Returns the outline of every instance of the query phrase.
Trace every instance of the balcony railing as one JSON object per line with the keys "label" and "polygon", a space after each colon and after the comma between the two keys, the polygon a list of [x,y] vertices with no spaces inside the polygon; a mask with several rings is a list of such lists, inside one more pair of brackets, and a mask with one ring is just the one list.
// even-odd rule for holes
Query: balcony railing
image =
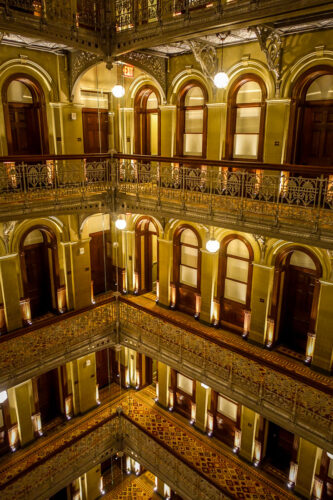
{"label": "balcony railing", "polygon": [[14,157],[0,157],[0,214],[5,212],[17,202],[19,210],[33,204],[42,206],[45,212],[45,201],[58,206],[76,198],[83,199],[93,195],[113,194],[117,200],[135,200],[136,206],[143,210],[163,212],[172,216],[182,213],[199,220],[207,220],[207,215],[217,224],[246,223],[294,231],[295,227],[312,234],[332,236],[333,226],[333,167],[313,167],[297,165],[268,164],[256,162],[216,161],[179,157],[151,157],[117,154],[113,155],[90,155],[30,157],[27,162]]}

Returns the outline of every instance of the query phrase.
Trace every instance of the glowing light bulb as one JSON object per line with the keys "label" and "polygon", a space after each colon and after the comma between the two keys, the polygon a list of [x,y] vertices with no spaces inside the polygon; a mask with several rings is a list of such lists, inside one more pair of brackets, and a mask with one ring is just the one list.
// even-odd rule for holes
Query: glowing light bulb
{"label": "glowing light bulb", "polygon": [[218,72],[214,77],[213,81],[214,81],[215,86],[218,88],[226,88],[229,82],[229,78],[227,74],[224,72]]}
{"label": "glowing light bulb", "polygon": [[126,228],[126,220],[122,219],[117,219],[115,223],[117,229],[122,230]]}
{"label": "glowing light bulb", "polygon": [[114,97],[119,98],[123,97],[125,93],[125,90],[123,86],[121,85],[115,85],[112,89],[112,91],[111,91],[114,96]]}
{"label": "glowing light bulb", "polygon": [[220,245],[218,241],[214,239],[211,239],[207,241],[206,246],[207,251],[211,253],[214,253],[218,251],[220,247]]}
{"label": "glowing light bulb", "polygon": [[5,391],[1,391],[0,394],[0,404],[4,403],[7,399],[8,395],[7,397],[7,392]]}

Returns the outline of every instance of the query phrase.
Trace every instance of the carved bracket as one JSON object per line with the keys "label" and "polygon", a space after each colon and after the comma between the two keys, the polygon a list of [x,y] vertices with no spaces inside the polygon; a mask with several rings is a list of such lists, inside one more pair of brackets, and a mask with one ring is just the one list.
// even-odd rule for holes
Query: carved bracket
{"label": "carved bracket", "polygon": [[14,230],[17,223],[17,221],[8,221],[3,223],[3,232],[4,242],[7,254],[8,253],[10,253],[10,240]]}
{"label": "carved bracket", "polygon": [[102,61],[103,57],[100,55],[84,51],[78,51],[69,53],[69,92],[71,102],[74,96],[73,93],[75,84],[82,72],[95,64]]}
{"label": "carved bracket", "polygon": [[260,263],[263,264],[265,260],[265,257],[267,249],[267,237],[262,235],[254,234],[253,235],[253,236],[257,242],[260,248]]}
{"label": "carved bracket", "polygon": [[188,39],[187,43],[193,54],[196,60],[199,64],[205,76],[209,79],[213,80],[214,76],[217,72],[218,66],[218,62],[216,49],[214,45],[205,41],[197,39],[189,40]]}
{"label": "carved bracket", "polygon": [[262,51],[264,52],[266,57],[269,70],[273,73],[275,80],[276,92],[278,96],[280,87],[281,79],[282,44],[281,31],[272,27],[272,26],[263,25],[251,28],[256,35]]}

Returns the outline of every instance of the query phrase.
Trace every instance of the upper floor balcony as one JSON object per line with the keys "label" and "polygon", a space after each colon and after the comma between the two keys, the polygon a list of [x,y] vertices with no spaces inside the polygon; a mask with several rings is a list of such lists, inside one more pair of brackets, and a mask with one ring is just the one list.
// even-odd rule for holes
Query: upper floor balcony
{"label": "upper floor balcony", "polygon": [[55,213],[62,214],[80,211],[84,213],[94,211],[142,212],[163,218],[179,216],[186,220],[209,223],[218,227],[236,228],[240,230],[314,244],[328,248],[332,247],[333,225],[333,180],[331,167],[314,167],[228,160],[217,161],[179,157],[157,157],[117,154],[111,155],[91,155],[30,157],[23,160],[13,157],[0,157],[0,216],[3,221],[33,217]]}

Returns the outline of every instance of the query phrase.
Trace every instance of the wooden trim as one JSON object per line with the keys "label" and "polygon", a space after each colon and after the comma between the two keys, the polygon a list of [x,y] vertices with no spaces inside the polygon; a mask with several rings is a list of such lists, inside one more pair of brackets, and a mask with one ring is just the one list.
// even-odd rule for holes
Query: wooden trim
{"label": "wooden trim", "polygon": [[[198,80],[193,79],[184,83],[184,84],[179,90],[177,98],[177,118],[176,141],[176,154],[183,158],[187,158],[191,156],[184,155],[184,144],[185,122],[185,113],[187,109],[203,109],[203,125],[202,154],[199,158],[205,158],[207,149],[207,129],[208,113],[206,104],[208,101],[208,93],[206,87]],[[185,100],[187,92],[194,87],[199,87],[203,93],[205,104],[200,106],[190,107],[185,106]]]}
{"label": "wooden trim", "polygon": [[298,163],[299,155],[299,150],[301,127],[303,122],[304,110],[306,99],[306,94],[311,83],[319,77],[329,74],[333,75],[333,70],[332,66],[326,65],[320,65],[310,68],[299,76],[292,88],[292,92],[290,108],[289,129],[285,160],[287,164],[294,163]]}
{"label": "wooden trim", "polygon": [[[149,284],[152,280],[152,236],[154,235],[159,236],[159,230],[157,225],[153,218],[149,216],[140,216],[135,225],[135,273],[137,273],[138,279],[138,288],[135,292],[140,294],[148,292],[150,287]],[[145,285],[143,289],[142,287],[141,262],[142,258],[145,260]],[[159,244],[157,239],[157,279],[158,281],[159,269]],[[141,249],[141,237],[144,236],[144,244],[145,250],[143,256]],[[155,228],[155,232],[149,230],[149,225],[151,222]]]}
{"label": "wooden trim", "polygon": [[[134,100],[134,150],[136,154],[146,154],[151,155],[150,146],[150,131],[149,126],[150,114],[155,113],[158,115],[158,155],[161,155],[161,111],[159,107],[161,103],[159,92],[154,86],[148,84],[140,88],[137,93]],[[156,95],[158,103],[158,108],[149,110],[147,108],[147,102],[152,92]]]}
{"label": "wooden trim", "polygon": [[[263,161],[263,150],[265,130],[266,103],[267,95],[266,85],[260,77],[253,73],[246,73],[237,78],[232,85],[229,91],[227,105],[227,120],[225,144],[225,153],[224,157],[229,160],[233,159],[234,138],[236,129],[237,107],[260,107],[261,109],[259,132],[258,153],[256,161]],[[259,84],[262,94],[262,98],[260,103],[238,104],[236,103],[238,91],[240,90],[241,86],[250,81],[253,81]],[[251,159],[246,161],[252,161]]]}
{"label": "wooden trim", "polygon": [[1,95],[2,99],[4,115],[5,127],[9,155],[14,154],[13,147],[13,142],[10,123],[8,98],[7,94],[8,88],[11,82],[17,80],[27,86],[33,97],[33,105],[37,111],[39,126],[41,153],[45,155],[49,153],[48,129],[45,98],[43,90],[37,79],[25,73],[16,73],[9,76],[5,81],[2,87],[2,91]]}

